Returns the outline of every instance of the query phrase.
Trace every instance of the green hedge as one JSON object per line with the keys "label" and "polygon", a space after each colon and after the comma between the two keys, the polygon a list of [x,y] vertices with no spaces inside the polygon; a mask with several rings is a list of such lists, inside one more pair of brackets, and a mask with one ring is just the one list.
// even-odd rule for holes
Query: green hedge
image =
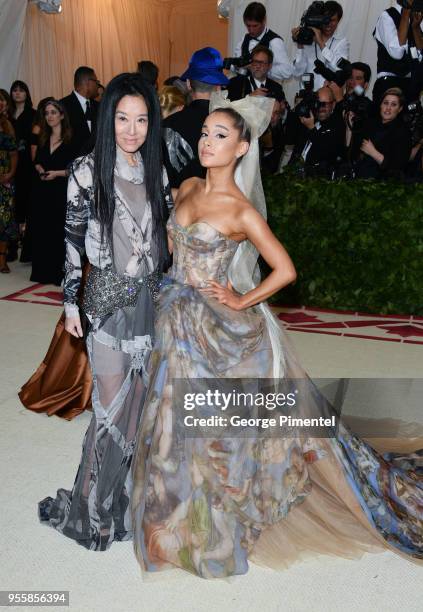
{"label": "green hedge", "polygon": [[276,296],[274,300],[285,303],[386,314],[412,314],[423,315],[423,185],[373,182],[360,180],[331,182],[321,179],[303,180],[291,175],[276,175],[264,179],[269,221],[271,228],[289,252],[296,266],[298,277],[296,283]]}

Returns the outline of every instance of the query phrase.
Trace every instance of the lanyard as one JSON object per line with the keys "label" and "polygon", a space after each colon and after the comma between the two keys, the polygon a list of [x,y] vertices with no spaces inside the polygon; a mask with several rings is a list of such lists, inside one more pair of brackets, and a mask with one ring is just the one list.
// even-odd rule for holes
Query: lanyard
{"label": "lanyard", "polygon": [[[255,91],[258,87],[254,78],[251,74],[249,77],[250,84],[253,90]],[[267,80],[267,76],[264,82],[263,81],[259,82],[262,83],[264,87],[265,85]]]}

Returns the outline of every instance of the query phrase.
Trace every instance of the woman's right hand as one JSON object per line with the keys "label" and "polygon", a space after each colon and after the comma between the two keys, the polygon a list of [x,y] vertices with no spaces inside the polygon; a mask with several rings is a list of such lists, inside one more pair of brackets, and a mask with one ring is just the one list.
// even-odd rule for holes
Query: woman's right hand
{"label": "woman's right hand", "polygon": [[79,338],[83,337],[82,327],[79,315],[72,317],[66,317],[65,322],[65,330],[69,333],[75,337]]}

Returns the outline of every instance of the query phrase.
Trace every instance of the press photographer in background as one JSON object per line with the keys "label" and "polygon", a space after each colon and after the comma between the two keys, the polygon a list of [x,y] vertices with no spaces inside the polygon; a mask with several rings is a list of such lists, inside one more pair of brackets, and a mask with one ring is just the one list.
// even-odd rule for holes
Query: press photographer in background
{"label": "press photographer in background", "polygon": [[[247,32],[244,37],[238,44],[235,49],[235,58],[244,58],[242,61],[232,65],[236,67],[242,67],[248,65],[251,52],[259,44],[268,48],[273,52],[273,61],[271,69],[269,72],[269,77],[276,80],[289,79],[292,75],[292,63],[288,55],[284,41],[280,35],[267,28],[266,13],[265,7],[262,3],[256,2],[251,2],[246,8],[243,15],[243,19]],[[225,65],[225,68],[230,67]]]}
{"label": "press photographer in background", "polygon": [[275,99],[270,125],[260,138],[259,142],[260,148],[261,172],[265,174],[274,174],[279,172],[282,167],[288,163],[295,142],[298,118],[296,118],[293,110],[291,110],[285,98]]}
{"label": "press photographer in background", "polygon": [[423,87],[423,64],[422,60],[423,40],[422,28],[423,0],[401,0],[392,7],[386,10],[380,15],[373,34],[378,46],[377,77],[373,90],[373,100],[378,107],[386,90],[393,87],[399,87],[403,92],[407,101],[412,101],[418,98],[420,91]]}
{"label": "press photographer in background", "polygon": [[251,62],[249,66],[249,75],[238,75],[230,80],[228,87],[228,95],[231,101],[242,99],[247,95],[258,96],[265,96],[280,99],[285,98],[284,93],[281,85],[268,76],[271,70],[273,63],[273,54],[271,50],[264,46],[258,45],[253,50],[251,54]]}
{"label": "press photographer in background", "polygon": [[411,135],[412,148],[410,157],[410,161],[407,168],[407,178],[420,182],[423,181],[423,109],[421,101],[419,101],[408,104],[404,118]]}
{"label": "press photographer in background", "polygon": [[297,51],[293,66],[293,76],[300,77],[306,73],[314,73],[314,89],[317,90],[324,86],[325,77],[315,70],[315,63],[317,59],[327,67],[333,70],[337,69],[338,62],[343,58],[349,60],[349,43],[345,37],[338,36],[336,31],[343,14],[342,6],[337,2],[331,0],[326,2],[313,2],[304,14],[301,21],[301,25],[292,30],[292,37],[297,46]]}
{"label": "press photographer in background", "polygon": [[361,106],[366,109],[366,114],[370,117],[376,114],[375,108],[373,102],[366,94],[368,90],[372,74],[370,66],[363,62],[353,62],[351,65],[351,76],[346,82],[344,100],[345,104],[352,104],[356,103],[358,106],[361,102]]}
{"label": "press photographer in background", "polygon": [[[360,149],[363,138],[362,130],[365,124],[372,118],[379,116],[379,110],[369,98],[365,94],[368,89],[371,76],[371,69],[369,65],[361,62],[356,62],[351,64],[351,77],[347,80],[345,88],[345,94],[340,102],[346,126],[347,159],[352,165],[356,162],[361,154]],[[351,167],[351,175],[353,175],[353,171]]]}
{"label": "press photographer in background", "polygon": [[[379,116],[368,120],[355,135],[355,139],[360,141],[360,146],[358,158],[355,162],[355,177],[360,178],[371,178],[384,180],[391,178],[400,178],[404,177],[412,149],[412,141],[411,134],[404,121],[402,114],[405,107],[405,98],[402,91],[398,88],[390,88],[382,96]],[[350,131],[347,135],[347,145],[351,145],[349,140],[352,134]]]}
{"label": "press photographer in background", "polygon": [[341,106],[336,103],[335,96],[331,88],[326,86],[321,88],[316,92],[308,90],[302,90],[295,106],[295,113],[299,120],[300,126],[297,132],[297,136],[290,164],[296,164],[301,168],[305,176],[321,176],[327,178],[334,178],[337,173],[337,169],[345,160],[345,147],[346,133]]}

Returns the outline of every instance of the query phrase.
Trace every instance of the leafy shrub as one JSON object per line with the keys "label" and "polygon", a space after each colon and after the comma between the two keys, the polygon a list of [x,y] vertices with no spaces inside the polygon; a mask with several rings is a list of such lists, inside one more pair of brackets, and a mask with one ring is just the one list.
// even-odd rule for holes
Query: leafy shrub
{"label": "leafy shrub", "polygon": [[386,314],[412,314],[423,315],[423,185],[356,180],[350,181],[328,181],[321,179],[300,179],[288,174],[265,177],[264,183],[270,227],[287,249],[295,264],[298,276],[296,283],[275,296],[274,301],[286,303]]}

